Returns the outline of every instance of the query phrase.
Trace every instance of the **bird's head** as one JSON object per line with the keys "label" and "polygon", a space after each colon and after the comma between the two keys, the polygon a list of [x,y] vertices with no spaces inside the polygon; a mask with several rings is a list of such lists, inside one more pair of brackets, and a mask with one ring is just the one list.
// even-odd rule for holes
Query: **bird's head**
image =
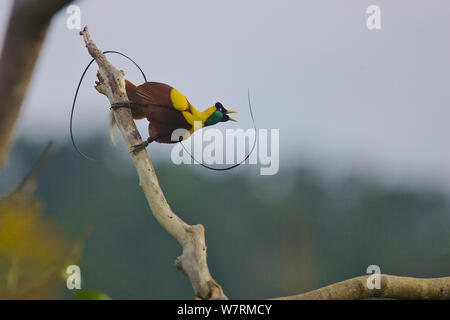
{"label": "bird's head", "polygon": [[238,112],[230,110],[225,109],[221,103],[219,102],[218,102],[212,107],[214,111],[205,121],[205,126],[208,126],[213,125],[219,122],[225,122],[230,120],[233,121],[237,122],[238,121],[232,118],[227,114],[236,113]]}

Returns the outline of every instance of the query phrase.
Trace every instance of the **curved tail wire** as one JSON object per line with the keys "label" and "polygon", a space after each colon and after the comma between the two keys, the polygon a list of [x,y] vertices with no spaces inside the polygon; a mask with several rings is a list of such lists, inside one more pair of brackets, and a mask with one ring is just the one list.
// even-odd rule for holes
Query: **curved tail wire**
{"label": "curved tail wire", "polygon": [[222,168],[217,168],[208,166],[201,162],[197,161],[191,153],[186,149],[185,145],[181,142],[180,142],[183,147],[184,151],[189,154],[189,155],[193,161],[205,168],[216,171],[224,171],[233,169],[237,167],[246,161],[250,156],[254,150],[256,146],[257,139],[256,128],[255,122],[252,110],[250,98],[250,89],[248,89],[248,101],[249,109],[251,117],[253,123],[253,127],[255,131],[255,137],[252,148],[245,158],[236,164],[228,167]]}
{"label": "curved tail wire", "polygon": [[[76,151],[82,156],[86,159],[92,161],[100,161],[102,160],[94,159],[92,158],[83,153],[78,147],[75,142],[73,134],[73,121],[74,111],[77,99],[78,94],[83,80],[85,76],[85,75],[92,64],[95,60],[96,59],[92,59],[86,67],[83,72],[79,81],[75,94],[72,105],[70,119],[70,136],[72,144]],[[108,51],[104,51],[103,54],[107,54],[112,53],[118,54],[126,58],[132,62],[139,70],[141,73],[143,77],[145,82],[147,82],[147,79],[145,74],[143,71],[135,61],[126,55],[121,53],[117,51],[110,50]]]}
{"label": "curved tail wire", "polygon": [[[250,89],[248,89],[248,101],[249,109],[251,117],[255,131],[255,137],[252,148],[243,160],[236,164],[229,167],[219,168],[211,167],[200,162],[196,160],[192,154],[187,150],[184,144],[180,142],[184,150],[189,154],[193,161],[205,168],[216,171],[224,171],[232,169],[237,167],[246,161],[250,156],[254,150],[256,146],[257,139],[255,122],[250,99]],[[91,158],[81,151],[78,147],[75,141],[73,134],[73,118],[78,94],[83,80],[85,75],[95,59],[92,59],[88,64],[84,70],[79,81],[75,94],[72,105],[70,119],[70,136],[72,144],[76,151],[82,156],[86,159],[92,161],[102,161],[100,160]],[[135,61],[126,55],[117,51],[110,50],[108,51],[104,51],[103,54],[107,54],[112,53],[118,54],[126,58],[134,64],[138,68],[141,73],[143,77],[145,82],[148,82],[145,74],[143,71]]]}

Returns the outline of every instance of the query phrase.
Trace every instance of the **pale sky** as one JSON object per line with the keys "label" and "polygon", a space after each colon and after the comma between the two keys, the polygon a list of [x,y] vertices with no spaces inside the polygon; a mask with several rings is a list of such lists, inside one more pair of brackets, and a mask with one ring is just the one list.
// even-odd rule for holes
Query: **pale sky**
{"label": "pale sky", "polygon": [[[102,50],[118,50],[134,58],[146,72],[150,80],[168,83],[184,93],[197,108],[204,109],[219,101],[225,106],[238,111],[239,124],[220,124],[220,128],[235,127],[251,128],[247,105],[247,87],[251,89],[254,112],[258,128],[280,128],[280,170],[304,160],[317,164],[322,168],[347,172],[368,171],[392,183],[421,183],[443,185],[450,189],[450,47],[448,39],[450,27],[450,5],[448,1],[401,0],[393,1],[336,0],[282,1],[193,0],[189,1],[75,1],[81,7],[81,25],[88,25],[92,37]],[[75,88],[82,71],[90,59],[78,31],[66,28],[67,13],[61,11],[54,20],[33,77],[18,126],[18,134],[38,140],[68,139],[69,112]],[[92,88],[97,69],[93,68],[84,83],[75,117],[75,129],[78,137],[90,137],[93,128],[106,134],[108,102]],[[381,30],[369,31],[366,26],[366,8],[373,3],[381,8]],[[114,57],[111,61],[125,71],[127,78],[138,84],[142,81],[136,69],[122,58]],[[0,32],[2,40],[11,1],[0,1]],[[171,148],[158,146],[151,149],[169,157]],[[147,136],[145,120],[138,125],[142,135]]]}

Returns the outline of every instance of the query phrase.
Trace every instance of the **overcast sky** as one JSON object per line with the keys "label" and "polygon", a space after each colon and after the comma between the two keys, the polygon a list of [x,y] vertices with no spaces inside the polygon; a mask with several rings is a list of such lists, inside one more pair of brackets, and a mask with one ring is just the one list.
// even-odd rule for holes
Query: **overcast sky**
{"label": "overcast sky", "polygon": [[[200,110],[220,101],[226,106],[238,110],[239,126],[251,127],[247,106],[247,87],[251,89],[253,105],[258,128],[280,128],[281,168],[305,159],[326,168],[345,170],[367,170],[394,182],[444,184],[450,189],[450,49],[449,45],[450,5],[448,1],[402,0],[392,1],[336,0],[285,1],[200,0],[180,1],[76,1],[81,9],[81,24],[89,26],[92,37],[102,50],[118,50],[133,57],[153,81],[165,82],[177,88]],[[41,140],[60,138],[68,139],[69,114],[75,87],[83,69],[90,58],[77,31],[66,28],[67,13],[61,12],[53,21],[27,96],[18,128],[19,134]],[[107,100],[92,88],[96,69],[92,68],[80,94],[75,126],[77,137],[93,135],[92,129],[107,131]],[[369,31],[366,26],[367,6],[375,4],[381,8],[381,30]],[[143,81],[134,67],[123,59],[115,57],[111,61],[126,71],[126,77],[136,83]],[[12,1],[0,1],[0,31],[2,39]],[[144,121],[138,125],[143,136],[147,137],[146,126]],[[170,148],[154,148],[170,156]],[[225,123],[220,128],[234,127],[238,124]]]}

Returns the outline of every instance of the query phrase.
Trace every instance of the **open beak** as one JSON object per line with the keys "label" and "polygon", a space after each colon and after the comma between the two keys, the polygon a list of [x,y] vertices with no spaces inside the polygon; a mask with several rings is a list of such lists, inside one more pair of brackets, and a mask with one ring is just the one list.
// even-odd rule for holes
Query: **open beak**
{"label": "open beak", "polygon": [[[238,113],[235,111],[231,110],[227,110],[226,114],[227,112],[227,114],[234,113]],[[229,117],[229,120],[236,122],[238,122],[236,119]]]}

